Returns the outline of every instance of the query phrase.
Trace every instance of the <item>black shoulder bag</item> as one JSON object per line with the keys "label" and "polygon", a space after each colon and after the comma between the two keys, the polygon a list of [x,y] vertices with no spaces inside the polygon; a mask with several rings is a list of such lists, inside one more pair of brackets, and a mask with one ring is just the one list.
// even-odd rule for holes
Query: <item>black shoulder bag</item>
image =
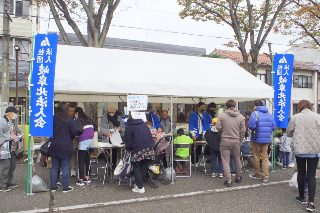
{"label": "black shoulder bag", "polygon": [[258,113],[255,111],[254,110],[256,117],[256,129],[255,127],[252,131],[252,139],[255,140],[257,139],[257,129],[258,117]]}
{"label": "black shoulder bag", "polygon": [[49,156],[49,151],[51,143],[51,139],[52,140],[55,133],[61,121],[59,121],[58,125],[56,127],[53,132],[53,136],[49,138],[49,140],[40,147],[40,150],[41,154],[45,156]]}

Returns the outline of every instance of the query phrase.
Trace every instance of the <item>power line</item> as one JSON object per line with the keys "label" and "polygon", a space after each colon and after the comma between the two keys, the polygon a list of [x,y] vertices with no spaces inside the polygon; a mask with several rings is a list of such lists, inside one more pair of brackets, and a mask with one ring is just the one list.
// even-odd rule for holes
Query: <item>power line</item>
{"label": "power line", "polygon": [[[183,32],[174,31],[166,30],[155,29],[149,28],[137,27],[121,25],[117,25],[111,24],[110,27],[126,28],[128,29],[143,30],[157,32],[167,33],[184,35],[189,36],[206,37],[211,38],[222,39],[238,41],[234,38],[226,37],[221,36],[209,35],[200,34]],[[298,45],[294,45],[292,46],[288,44],[278,43],[271,42],[265,41],[264,44],[270,43],[274,45],[278,45],[292,47],[298,47],[307,49],[311,49],[312,48]],[[27,16],[32,17],[36,17],[40,18],[44,20],[50,20],[55,18],[49,18],[38,16],[23,15],[26,17]],[[11,35],[9,36],[16,37],[21,37],[30,38],[28,37],[15,35]],[[61,21],[65,21],[68,19],[61,19]],[[82,23],[87,23],[87,21],[82,21]],[[75,14],[81,18],[83,18],[79,16],[81,15]],[[0,34],[1,35],[3,36],[3,34]],[[1,15],[1,11],[0,13]]]}

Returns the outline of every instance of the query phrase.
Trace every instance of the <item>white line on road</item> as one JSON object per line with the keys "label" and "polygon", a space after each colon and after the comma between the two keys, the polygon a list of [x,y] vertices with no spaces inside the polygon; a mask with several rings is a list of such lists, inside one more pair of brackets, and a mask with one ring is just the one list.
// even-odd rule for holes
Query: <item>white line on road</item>
{"label": "white line on road", "polygon": [[[282,181],[265,183],[250,185],[249,185],[234,187],[219,189],[208,190],[204,191],[200,191],[185,193],[169,195],[160,196],[148,197],[132,199],[125,200],[113,201],[102,203],[85,204],[63,207],[54,208],[53,211],[65,211],[81,209],[97,207],[104,207],[114,205],[133,203],[145,201],[149,201],[166,199],[183,197],[199,195],[207,194],[215,192],[222,192],[238,190],[246,189],[255,188],[262,186],[274,185],[289,182],[289,180],[285,180],[287,181]],[[32,213],[47,212],[50,210],[47,208],[43,209],[38,209],[26,211],[21,211],[16,213]]]}

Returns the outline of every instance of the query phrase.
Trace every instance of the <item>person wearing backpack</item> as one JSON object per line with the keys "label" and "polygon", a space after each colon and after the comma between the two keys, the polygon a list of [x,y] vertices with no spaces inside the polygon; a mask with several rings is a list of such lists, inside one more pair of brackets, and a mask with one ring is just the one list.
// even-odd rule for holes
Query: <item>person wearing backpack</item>
{"label": "person wearing backpack", "polygon": [[[221,178],[223,178],[223,166],[220,152],[221,132],[218,132],[218,131],[215,126],[217,122],[218,118],[213,118],[212,121],[212,126],[211,131],[208,131],[206,135],[206,138],[208,142],[210,148],[211,154],[211,161],[212,173],[212,177],[216,177],[217,176]],[[216,170],[217,158],[218,160],[219,168],[219,172],[217,175]]]}
{"label": "person wearing backpack", "polygon": [[[261,179],[265,182],[268,182],[269,175],[268,160],[268,147],[271,142],[271,136],[272,132],[275,128],[275,122],[272,116],[268,111],[268,107],[264,106],[261,100],[255,100],[253,103],[253,107],[255,111],[252,113],[248,122],[248,126],[252,131],[251,140],[252,142],[253,158],[254,174],[250,174],[249,177],[255,179]],[[261,154],[262,166],[262,172],[260,169],[260,156]]]}

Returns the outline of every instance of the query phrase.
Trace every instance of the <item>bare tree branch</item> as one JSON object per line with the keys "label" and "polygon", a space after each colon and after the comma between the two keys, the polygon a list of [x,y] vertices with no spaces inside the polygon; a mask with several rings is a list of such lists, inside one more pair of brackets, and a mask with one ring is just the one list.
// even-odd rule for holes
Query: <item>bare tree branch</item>
{"label": "bare tree branch", "polygon": [[83,46],[87,46],[88,44],[80,30],[77,25],[73,20],[69,13],[68,9],[64,1],[62,0],[57,0],[61,7],[63,13],[68,23],[72,28],[77,36],[79,40]]}
{"label": "bare tree branch", "polygon": [[268,0],[266,0],[266,2],[265,6],[263,19],[261,24],[260,28],[256,42],[256,45],[260,44],[259,43],[263,32],[267,21],[268,15],[269,5],[270,1]]}
{"label": "bare tree branch", "polygon": [[103,47],[105,39],[111,23],[112,17],[113,19],[113,14],[118,5],[119,5],[120,1],[121,0],[116,0],[114,4],[113,5],[113,0],[112,0],[109,2],[108,9],[105,21],[102,32],[101,32],[99,40],[99,46],[102,47]]}
{"label": "bare tree branch", "polygon": [[70,41],[66,33],[64,28],[63,27],[58,14],[55,8],[54,4],[52,0],[48,0],[49,5],[51,9],[51,12],[54,18],[61,35],[63,38],[66,45],[70,45]]}
{"label": "bare tree branch", "polygon": [[218,13],[209,9],[208,7],[201,4],[197,2],[192,2],[198,5],[209,12],[215,16],[219,18],[224,22],[229,25],[232,26],[232,24],[221,16],[222,15]]}
{"label": "bare tree branch", "polygon": [[281,4],[279,6],[274,14],[272,19],[266,32],[265,32],[263,37],[260,42],[258,46],[259,48],[260,49],[264,43],[268,35],[272,29],[276,20],[278,15],[283,8],[287,0],[282,0]]}

